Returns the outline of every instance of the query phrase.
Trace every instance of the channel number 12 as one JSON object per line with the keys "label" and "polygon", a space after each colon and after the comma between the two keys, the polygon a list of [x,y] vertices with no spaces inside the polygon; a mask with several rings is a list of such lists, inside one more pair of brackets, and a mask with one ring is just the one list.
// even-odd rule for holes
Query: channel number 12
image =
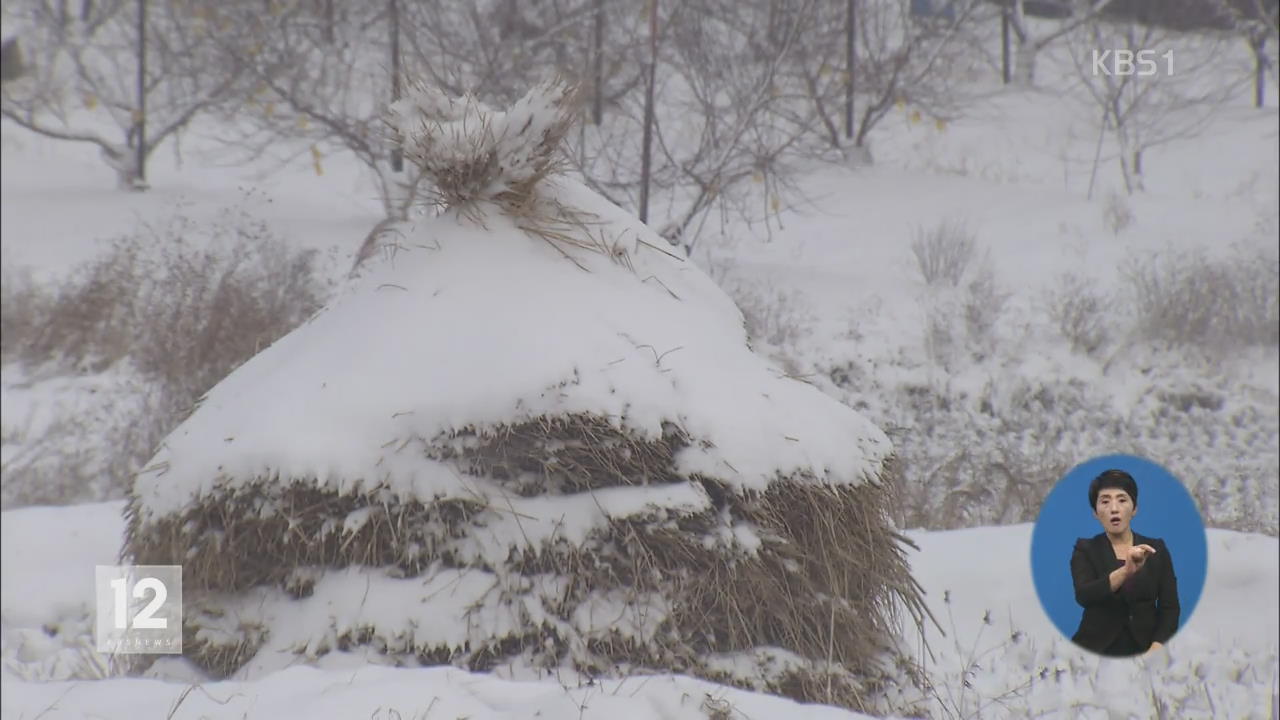
{"label": "channel number 12", "polygon": [[[133,586],[133,596],[141,600],[149,590],[154,593],[153,599],[133,617],[132,628],[137,629],[167,629],[167,619],[153,617],[156,612],[161,609],[167,598],[167,588],[162,581],[154,577],[144,577]],[[119,578],[109,581],[114,594],[114,628],[121,630],[129,630],[127,578]]]}

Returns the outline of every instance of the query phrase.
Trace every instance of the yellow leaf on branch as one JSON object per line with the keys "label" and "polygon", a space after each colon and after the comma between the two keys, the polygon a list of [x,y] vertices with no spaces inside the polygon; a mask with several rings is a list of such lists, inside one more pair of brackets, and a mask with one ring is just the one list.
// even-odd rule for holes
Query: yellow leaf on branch
{"label": "yellow leaf on branch", "polygon": [[313,163],[313,168],[317,176],[323,176],[323,168],[321,162],[322,155],[317,145],[312,145],[311,152]]}
{"label": "yellow leaf on branch", "polygon": [[941,132],[946,130],[947,124],[945,120],[940,118],[935,120],[935,126],[938,131]]}
{"label": "yellow leaf on branch", "polygon": [[910,114],[909,119],[912,124],[918,124],[922,121],[922,117],[921,113],[917,110],[913,110]]}
{"label": "yellow leaf on branch", "polygon": [[97,97],[90,93],[86,93],[83,98],[83,104],[86,109],[91,110],[95,109],[98,104]]}

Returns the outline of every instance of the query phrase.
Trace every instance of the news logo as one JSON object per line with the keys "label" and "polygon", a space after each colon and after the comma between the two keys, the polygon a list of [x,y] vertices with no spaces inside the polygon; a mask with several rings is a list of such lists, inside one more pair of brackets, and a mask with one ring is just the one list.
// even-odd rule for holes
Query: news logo
{"label": "news logo", "polygon": [[115,566],[100,566],[95,568],[95,645],[98,652],[105,654],[182,654],[182,566],[169,565]]}
{"label": "news logo", "polygon": [[1148,77],[1162,74],[1171,76],[1174,71],[1173,51],[1169,50],[1161,54],[1151,49],[1134,50],[1120,49],[1109,49],[1105,50],[1093,49],[1092,54],[1092,71],[1094,76],[1131,76]]}

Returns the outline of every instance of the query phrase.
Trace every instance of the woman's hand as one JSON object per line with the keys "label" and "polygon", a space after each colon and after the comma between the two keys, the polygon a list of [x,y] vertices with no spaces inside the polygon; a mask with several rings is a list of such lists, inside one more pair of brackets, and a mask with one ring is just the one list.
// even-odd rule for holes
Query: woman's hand
{"label": "woman's hand", "polygon": [[1127,576],[1131,576],[1139,571],[1144,565],[1148,556],[1156,553],[1155,548],[1146,544],[1142,544],[1130,548],[1125,559],[1125,564],[1124,569]]}
{"label": "woman's hand", "polygon": [[1148,651],[1144,655],[1150,655],[1164,648],[1164,644],[1157,642],[1152,642],[1150,647]]}

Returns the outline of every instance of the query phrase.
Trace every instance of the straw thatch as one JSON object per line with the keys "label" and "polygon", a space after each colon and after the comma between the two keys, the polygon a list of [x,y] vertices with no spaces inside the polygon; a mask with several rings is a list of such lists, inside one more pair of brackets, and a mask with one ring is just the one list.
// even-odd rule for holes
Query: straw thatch
{"label": "straw thatch", "polygon": [[[910,541],[894,531],[889,512],[898,484],[891,459],[864,478],[833,478],[820,469],[779,472],[759,489],[734,478],[682,470],[681,455],[712,447],[671,416],[657,434],[635,431],[613,416],[563,411],[484,425],[468,425],[398,443],[424,463],[474,480],[477,491],[429,498],[408,495],[378,481],[377,468],[341,483],[275,473],[212,484],[179,509],[156,512],[136,490],[128,504],[125,555],[132,563],[183,565],[186,655],[211,674],[224,677],[251,662],[265,649],[313,658],[331,651],[366,648],[402,664],[453,664],[481,671],[508,663],[548,669],[570,667],[593,676],[642,671],[676,672],[856,709],[872,709],[900,621],[921,622],[926,613],[904,553]],[[474,209],[485,202],[538,223],[538,184],[552,170],[571,92],[549,92],[498,117],[483,114],[474,103],[419,102],[416,111],[423,125],[409,153],[432,177],[444,203]],[[282,640],[268,617],[252,610],[271,602],[306,603],[323,583],[352,570],[372,569],[412,590],[445,577],[492,577],[493,591],[438,622],[473,627],[465,639],[449,641],[357,623],[305,628],[305,636]],[[519,501],[596,503],[600,517],[580,532],[498,533],[520,523]],[[600,249],[568,208],[547,240]],[[582,623],[582,614],[600,602],[623,608],[626,622]],[[606,511],[598,498],[616,492],[639,494],[624,511]],[[507,614],[501,623],[472,622],[486,604]],[[453,134],[472,119],[483,123],[470,141]]]}
{"label": "straw thatch", "polygon": [[419,167],[430,182],[427,199],[443,207],[468,211],[483,202],[492,202],[514,218],[526,214],[536,198],[539,182],[562,167],[561,145],[574,123],[577,92],[571,84],[553,81],[537,86],[505,112],[495,112],[470,93],[460,98],[450,97],[429,86],[418,86],[408,99],[393,105],[390,120],[394,131],[404,136],[404,157]]}
{"label": "straw thatch", "polygon": [[[924,612],[903,551],[909,541],[893,531],[888,516],[896,479],[887,467],[876,484],[825,485],[803,476],[776,479],[765,492],[741,493],[710,477],[683,478],[674,468],[674,455],[692,439],[674,423],[660,439],[644,439],[594,416],[543,417],[515,425],[460,429],[424,444],[426,456],[450,461],[462,472],[496,481],[518,496],[572,494],[628,485],[697,485],[712,499],[708,509],[686,515],[654,513],[612,521],[577,544],[558,538],[536,545],[514,546],[502,563],[467,552],[466,539],[506,513],[480,499],[444,499],[429,503],[399,500],[376,488],[343,495],[302,479],[261,478],[238,491],[214,493],[184,512],[142,525],[134,501],[130,503],[127,552],[139,564],[183,564],[184,587],[194,611],[188,619],[188,655],[213,675],[229,675],[251,658],[270,631],[251,626],[235,633],[198,633],[207,617],[200,600],[270,584],[298,598],[309,594],[311,570],[355,566],[390,568],[409,578],[443,568],[466,568],[522,577],[556,575],[567,579],[567,588],[551,611],[563,621],[469,647],[413,647],[402,650],[403,658],[483,669],[519,658],[547,668],[566,663],[597,676],[621,669],[671,670],[779,692],[796,698],[861,707],[904,608],[915,622]],[[569,636],[573,612],[597,590],[623,588],[629,598],[663,597],[669,612],[645,641],[622,634],[584,639]],[[759,648],[780,648],[813,662],[806,672],[792,668],[759,682],[718,670],[710,657]],[[708,541],[733,525],[753,527],[760,547]],[[390,639],[356,633],[339,638],[344,646],[385,643]],[[363,511],[368,517],[354,532],[343,530],[345,519]]]}

